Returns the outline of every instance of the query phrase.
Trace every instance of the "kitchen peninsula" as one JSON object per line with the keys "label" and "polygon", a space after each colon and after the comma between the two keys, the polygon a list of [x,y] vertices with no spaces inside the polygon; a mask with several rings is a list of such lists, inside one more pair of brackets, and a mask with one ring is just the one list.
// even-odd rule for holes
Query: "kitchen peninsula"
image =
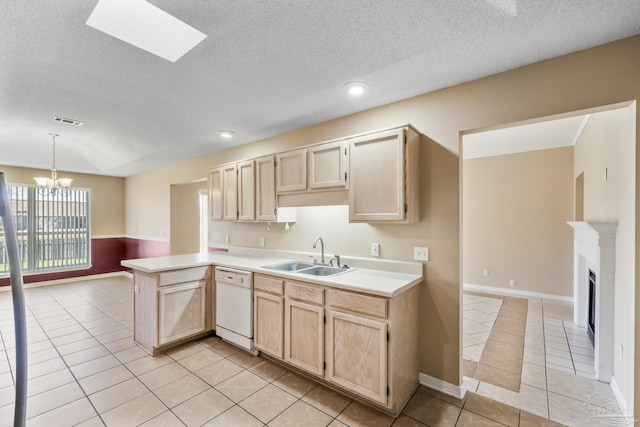
{"label": "kitchen peninsula", "polygon": [[209,333],[215,329],[216,320],[215,309],[216,290],[213,267],[224,267],[253,273],[252,313],[255,349],[259,350],[267,357],[390,413],[397,414],[418,384],[417,337],[417,300],[418,286],[423,280],[422,263],[342,257],[342,263],[350,265],[349,269],[331,276],[312,276],[290,271],[279,271],[267,267],[296,259],[306,259],[308,254],[232,247],[228,252],[215,252],[121,261],[122,265],[134,270],[134,341],[152,355]]}

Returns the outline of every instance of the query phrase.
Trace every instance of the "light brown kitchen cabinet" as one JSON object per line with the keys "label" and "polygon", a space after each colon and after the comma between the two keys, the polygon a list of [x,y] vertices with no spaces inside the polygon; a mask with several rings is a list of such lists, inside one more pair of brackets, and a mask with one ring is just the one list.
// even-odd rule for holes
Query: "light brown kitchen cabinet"
{"label": "light brown kitchen cabinet", "polygon": [[283,280],[278,278],[256,274],[254,277],[254,347],[279,359],[283,359],[284,307]]}
{"label": "light brown kitchen cabinet", "polygon": [[164,345],[205,331],[205,315],[206,285],[205,281],[198,281],[160,288],[158,292],[159,304],[159,332],[158,341],[159,345]]}
{"label": "light brown kitchen cabinet", "polygon": [[347,179],[346,164],[347,166],[347,148],[343,141],[322,144],[308,148],[308,175],[309,179],[308,184],[309,189],[345,188]]}
{"label": "light brown kitchen cabinet", "polygon": [[223,180],[223,220],[230,220],[234,221],[238,219],[238,182],[237,165],[235,163],[222,166]]}
{"label": "light brown kitchen cabinet", "polygon": [[325,332],[324,323],[324,289],[306,284],[290,281],[285,281],[284,352],[284,360],[289,363],[312,374],[322,377],[324,373],[324,364]]}
{"label": "light brown kitchen cabinet", "polygon": [[255,168],[253,160],[237,163],[238,177],[238,220],[243,221],[251,221],[255,220]]}
{"label": "light brown kitchen cabinet", "polygon": [[387,402],[387,340],[387,324],[383,322],[345,313],[329,310],[327,318],[327,380],[382,404],[386,406]]}
{"label": "light brown kitchen cabinet", "polygon": [[210,170],[209,175],[209,211],[211,220],[223,220],[223,215],[222,207],[223,205],[223,176],[221,167],[217,167]]}
{"label": "light brown kitchen cabinet", "polygon": [[419,221],[418,177],[419,134],[411,127],[404,127],[351,139],[349,143],[349,214],[350,222],[394,222],[413,223]]}
{"label": "light brown kitchen cabinet", "polygon": [[307,148],[283,153],[276,154],[276,192],[281,193],[295,191],[302,191],[307,189]]}
{"label": "light brown kitchen cabinet", "polygon": [[275,221],[277,212],[276,203],[275,174],[275,155],[261,158],[255,160],[256,178],[255,196],[256,202],[256,220],[261,221]]}
{"label": "light brown kitchen cabinet", "polygon": [[337,289],[300,281],[284,280],[276,276],[256,274],[254,280],[254,341],[256,348],[296,369],[314,375],[318,381],[335,387],[353,396],[361,398],[387,412],[397,415],[415,389],[418,380],[417,355],[417,286],[391,298]]}
{"label": "light brown kitchen cabinet", "polygon": [[205,266],[154,273],[150,273],[134,270],[134,341],[152,355],[199,335],[203,334],[212,329],[211,320],[214,316],[212,306],[214,298],[210,281],[209,267]]}

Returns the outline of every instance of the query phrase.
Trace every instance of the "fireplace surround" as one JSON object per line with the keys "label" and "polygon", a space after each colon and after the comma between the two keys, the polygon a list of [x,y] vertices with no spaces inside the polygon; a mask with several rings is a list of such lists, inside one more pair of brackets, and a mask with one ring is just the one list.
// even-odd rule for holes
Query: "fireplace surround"
{"label": "fireplace surround", "polygon": [[595,378],[610,384],[613,371],[614,344],[613,340],[614,330],[614,291],[615,269],[615,238],[617,226],[617,222],[613,221],[602,222],[594,221],[571,221],[567,223],[574,229],[574,323],[579,326],[588,328],[589,316],[589,298],[590,272],[595,276],[594,321],[594,360]]}

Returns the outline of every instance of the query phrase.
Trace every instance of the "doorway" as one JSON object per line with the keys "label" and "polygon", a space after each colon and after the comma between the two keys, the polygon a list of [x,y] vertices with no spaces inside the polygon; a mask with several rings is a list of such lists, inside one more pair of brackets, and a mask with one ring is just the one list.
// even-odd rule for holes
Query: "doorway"
{"label": "doorway", "polygon": [[[207,214],[202,214],[203,209],[202,194],[207,192],[207,181],[203,180],[195,182],[183,184],[177,184],[171,185],[170,192],[170,251],[171,255],[175,255],[200,252],[202,248],[202,243],[203,239],[202,235],[207,233],[202,227],[203,217],[206,221]],[[204,210],[206,211],[207,204],[205,199],[204,206]]]}

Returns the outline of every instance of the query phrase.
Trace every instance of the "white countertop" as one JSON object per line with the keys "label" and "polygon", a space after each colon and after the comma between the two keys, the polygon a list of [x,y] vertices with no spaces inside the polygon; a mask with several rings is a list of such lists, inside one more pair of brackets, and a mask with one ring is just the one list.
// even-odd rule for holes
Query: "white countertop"
{"label": "white countertop", "polygon": [[391,261],[383,261],[343,257],[343,263],[356,266],[350,270],[333,276],[325,277],[310,276],[298,273],[272,270],[262,267],[270,265],[289,261],[293,259],[304,260],[305,256],[301,253],[298,258],[284,257],[285,253],[281,251],[251,250],[229,251],[231,252],[214,252],[139,259],[123,260],[120,265],[136,270],[152,273],[185,268],[211,265],[228,267],[323,285],[331,287],[356,291],[387,297],[393,297],[407,290],[423,281],[422,264],[418,263]]}

